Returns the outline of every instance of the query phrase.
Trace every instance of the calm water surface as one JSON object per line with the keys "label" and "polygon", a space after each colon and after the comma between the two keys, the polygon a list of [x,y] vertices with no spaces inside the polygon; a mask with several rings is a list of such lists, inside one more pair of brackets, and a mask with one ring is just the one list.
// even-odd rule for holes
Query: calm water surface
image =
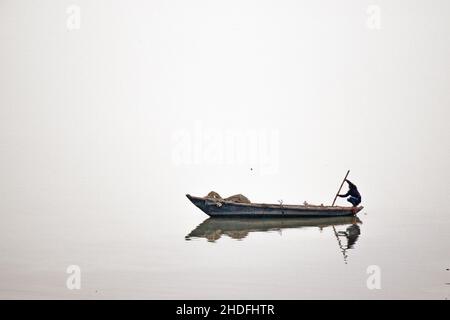
{"label": "calm water surface", "polygon": [[[60,212],[54,211],[40,212],[38,220],[32,210],[10,214],[7,224],[2,224],[0,292],[1,298],[171,298],[214,299],[225,298],[250,299],[375,298],[407,298],[446,299],[450,297],[450,265],[449,254],[449,217],[441,212],[409,210],[399,211],[364,209],[356,218],[269,220],[210,219],[181,197],[164,208],[144,211],[121,208],[92,212],[80,208]],[[82,290],[68,290],[65,283],[67,278],[66,267],[73,264],[79,265],[82,273]],[[381,289],[369,290],[367,286],[367,267],[377,265],[381,272]]]}

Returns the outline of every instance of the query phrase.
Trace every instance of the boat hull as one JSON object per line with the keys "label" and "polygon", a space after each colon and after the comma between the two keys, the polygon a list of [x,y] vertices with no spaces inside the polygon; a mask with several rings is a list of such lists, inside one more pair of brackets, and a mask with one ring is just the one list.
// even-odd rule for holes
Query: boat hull
{"label": "boat hull", "polygon": [[349,216],[353,216],[364,208],[362,207],[320,206],[304,205],[287,205],[267,204],[245,203],[239,203],[216,199],[197,197],[186,195],[191,202],[206,214],[212,217],[286,217],[326,217]]}

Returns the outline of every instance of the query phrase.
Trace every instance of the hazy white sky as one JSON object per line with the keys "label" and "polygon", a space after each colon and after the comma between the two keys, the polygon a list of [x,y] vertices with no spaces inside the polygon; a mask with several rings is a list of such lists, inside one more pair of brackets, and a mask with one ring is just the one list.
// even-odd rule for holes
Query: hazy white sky
{"label": "hazy white sky", "polygon": [[[204,194],[213,189],[224,195],[243,193],[254,201],[331,202],[335,191],[347,169],[352,169],[351,177],[360,187],[365,203],[375,205],[382,203],[403,207],[430,202],[441,205],[448,200],[449,172],[450,38],[449,1],[444,1],[278,1],[2,1],[0,5],[0,131],[2,216],[10,210],[46,206],[50,203],[57,208],[121,201],[140,204],[180,197],[185,193]],[[266,162],[275,169],[268,173],[260,166],[245,162],[224,163],[203,152],[210,146],[233,156],[241,153],[237,147],[213,144],[228,134],[243,135],[247,129],[260,136],[255,153],[257,164]],[[370,4],[380,9],[379,29],[368,26]],[[73,29],[73,11],[66,11],[72,4],[80,8],[80,29]],[[196,161],[175,161],[173,156],[181,149],[192,160],[196,152],[201,155]],[[248,151],[255,144],[245,141],[243,149]]]}

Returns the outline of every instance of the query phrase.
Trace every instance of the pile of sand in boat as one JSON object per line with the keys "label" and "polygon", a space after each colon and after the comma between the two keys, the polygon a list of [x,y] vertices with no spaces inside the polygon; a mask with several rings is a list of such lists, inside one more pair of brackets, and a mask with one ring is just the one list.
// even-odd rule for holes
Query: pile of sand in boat
{"label": "pile of sand in boat", "polygon": [[[210,191],[204,198],[218,201],[222,200],[227,201],[229,201],[237,203],[244,203],[251,204],[250,200],[242,194],[238,194],[231,196],[227,198],[222,198],[217,192],[213,191]],[[311,204],[304,200],[303,204],[304,206],[317,207],[318,205]],[[279,201],[280,205],[282,205],[284,201],[280,200]],[[321,202],[320,206],[322,207],[325,205]]]}
{"label": "pile of sand in boat", "polygon": [[232,196],[226,198],[222,198],[217,192],[213,191],[210,191],[207,196],[206,196],[203,198],[207,198],[215,200],[221,200],[234,202],[239,203],[246,203],[250,204],[251,203],[249,199],[243,195],[241,194],[232,195]]}

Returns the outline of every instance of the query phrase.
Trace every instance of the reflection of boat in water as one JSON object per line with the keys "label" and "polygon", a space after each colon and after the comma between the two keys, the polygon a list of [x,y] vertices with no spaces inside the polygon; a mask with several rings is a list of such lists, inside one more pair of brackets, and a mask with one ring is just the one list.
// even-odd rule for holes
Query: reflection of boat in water
{"label": "reflection of boat in water", "polygon": [[290,205],[278,204],[246,203],[238,202],[220,198],[207,197],[197,197],[189,195],[186,195],[191,202],[209,216],[225,216],[229,217],[233,216],[248,217],[303,217],[322,217],[345,216],[353,216],[364,208],[362,206],[356,207],[331,206],[315,205]]}
{"label": "reflection of boat in water", "polygon": [[260,219],[235,217],[231,218],[219,217],[221,218],[208,218],[199,225],[186,236],[186,241],[195,238],[205,238],[209,241],[213,242],[219,239],[223,234],[234,239],[244,239],[250,232],[257,232],[278,231],[286,229],[312,227],[323,228],[344,225],[350,225],[345,232],[336,233],[336,236],[343,236],[347,237],[348,248],[355,243],[360,233],[358,224],[362,223],[360,219],[354,216],[346,216],[342,217],[302,217],[280,218],[264,218]]}

